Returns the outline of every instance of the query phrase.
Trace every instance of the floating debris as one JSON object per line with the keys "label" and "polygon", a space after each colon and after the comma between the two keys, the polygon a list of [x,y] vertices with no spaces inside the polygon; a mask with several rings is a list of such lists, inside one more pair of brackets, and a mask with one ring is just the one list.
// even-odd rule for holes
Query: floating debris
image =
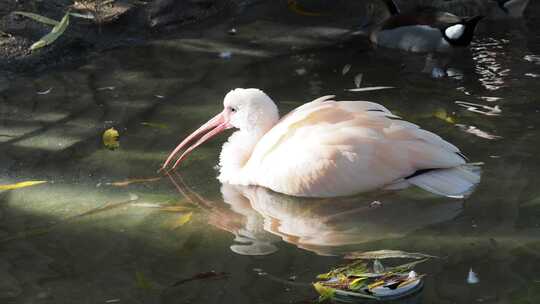
{"label": "floating debris", "polygon": [[476,273],[470,267],[470,269],[467,276],[467,280],[466,280],[468,284],[476,284],[480,281]]}
{"label": "floating debris", "polygon": [[[479,104],[461,101],[455,101],[455,103],[459,106],[467,109],[468,111],[488,116],[499,116],[502,112],[502,111],[498,105],[492,106],[483,105]],[[488,110],[484,111],[480,109]]]}
{"label": "floating debris", "polygon": [[44,91],[39,91],[35,93],[39,95],[44,95],[48,94],[52,91],[53,87],[50,88]]}
{"label": "floating debris", "polygon": [[298,68],[300,69],[296,69],[295,72],[298,76],[302,76],[306,74],[307,72],[308,71],[304,68]]}
{"label": "floating debris", "polygon": [[165,98],[165,96],[163,95],[154,95],[155,97],[161,99]]}
{"label": "floating debris", "polygon": [[120,187],[124,187],[130,185],[130,184],[139,183],[151,182],[158,181],[162,178],[160,177],[155,177],[151,178],[139,178],[129,179],[124,181],[116,182],[106,183],[106,185]]}
{"label": "floating debris", "polygon": [[166,129],[170,128],[165,124],[161,123],[159,123],[143,122],[139,123],[144,126],[155,128],[162,129]]}
{"label": "floating debris", "polygon": [[536,78],[540,77],[540,74],[532,73],[525,73],[524,75],[528,77],[535,78]]}
{"label": "floating debris", "polygon": [[346,75],[350,70],[352,66],[350,64],[346,64],[342,69],[342,75]]}
{"label": "floating debris", "polygon": [[231,28],[228,32],[229,35],[235,35],[237,33],[237,29],[235,28]]}
{"label": "floating debris", "polygon": [[456,124],[456,126],[460,128],[463,131],[477,136],[483,138],[491,140],[500,139],[503,137],[495,135],[486,132],[479,129],[475,126],[470,125]]}
{"label": "floating debris", "polygon": [[189,212],[187,213],[182,215],[177,219],[175,220],[171,226],[172,231],[173,230],[178,228],[186,224],[191,221],[193,213],[194,212]]}
{"label": "floating debris", "polygon": [[14,190],[27,187],[33,186],[45,183],[47,183],[47,181],[24,181],[26,182],[21,182],[13,184],[4,185],[0,185],[0,190]]}
{"label": "floating debris", "polygon": [[117,303],[121,301],[120,299],[109,299],[111,300],[106,300],[105,303]]}
{"label": "floating debris", "polygon": [[95,89],[98,91],[111,90],[109,91],[115,90],[115,86],[105,86],[107,87],[102,87]]}
{"label": "floating debris", "polygon": [[379,201],[374,201],[370,203],[370,207],[373,208],[377,208],[382,207],[382,203]]}
{"label": "floating debris", "polygon": [[232,58],[232,52],[228,51],[224,51],[219,53],[219,57],[223,59],[228,59]]}
{"label": "floating debris", "polygon": [[456,121],[453,117],[449,115],[445,109],[441,108],[439,109],[438,109],[434,112],[433,116],[437,118],[452,124],[455,124],[456,122]]}
{"label": "floating debris", "polygon": [[312,285],[320,295],[319,300],[322,301],[329,299],[334,299],[338,301],[351,302],[364,299],[383,300],[392,300],[401,298],[412,294],[420,290],[423,285],[423,275],[419,275],[412,269],[418,264],[426,261],[430,258],[426,258],[422,260],[393,267],[384,267],[380,261],[376,260],[370,269],[364,261],[355,261],[345,266],[339,267],[316,277],[320,280]]}
{"label": "floating debris", "polygon": [[354,83],[356,88],[360,88],[363,78],[363,74],[361,73],[357,74],[354,78]]}
{"label": "floating debris", "polygon": [[189,278],[180,280],[174,283],[172,286],[176,286],[189,282],[197,280],[208,279],[210,278],[219,279],[227,278],[230,275],[226,272],[217,272],[212,270],[212,271],[207,272],[203,272],[196,274]]}
{"label": "floating debris", "polygon": [[369,87],[350,89],[346,89],[346,91],[355,92],[360,92],[373,91],[377,90],[392,89],[396,87],[390,86],[372,86],[374,87]]}
{"label": "floating debris", "polygon": [[103,143],[105,147],[111,150],[115,150],[115,149],[119,148],[120,144],[119,143],[119,133],[117,130],[113,128],[109,128],[103,133],[102,138]]}

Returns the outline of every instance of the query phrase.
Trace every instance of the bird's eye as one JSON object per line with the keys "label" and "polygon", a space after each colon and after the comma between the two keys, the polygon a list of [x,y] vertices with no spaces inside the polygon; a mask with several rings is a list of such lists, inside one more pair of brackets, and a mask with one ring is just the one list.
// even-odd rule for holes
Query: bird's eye
{"label": "bird's eye", "polygon": [[232,108],[231,106],[230,111],[234,113],[237,112],[237,108],[233,107]]}

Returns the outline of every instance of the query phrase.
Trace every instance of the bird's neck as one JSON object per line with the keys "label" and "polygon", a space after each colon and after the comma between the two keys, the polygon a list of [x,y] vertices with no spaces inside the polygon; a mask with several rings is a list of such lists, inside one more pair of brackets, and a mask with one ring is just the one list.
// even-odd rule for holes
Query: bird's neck
{"label": "bird's neck", "polygon": [[240,185],[250,185],[251,183],[247,174],[244,169],[246,164],[250,158],[256,145],[268,130],[266,129],[248,130],[241,130],[237,131],[230,136],[228,140],[223,146],[220,156],[220,160],[219,164],[220,168],[220,173],[218,178],[222,183],[226,183]]}

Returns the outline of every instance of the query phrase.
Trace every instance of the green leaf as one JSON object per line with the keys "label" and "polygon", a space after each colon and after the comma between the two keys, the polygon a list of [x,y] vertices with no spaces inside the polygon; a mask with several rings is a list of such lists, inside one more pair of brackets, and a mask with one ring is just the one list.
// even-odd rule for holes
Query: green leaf
{"label": "green leaf", "polygon": [[44,36],[38,41],[33,44],[30,48],[31,51],[38,49],[51,44],[59,38],[64,32],[68,26],[69,24],[69,13],[66,13],[60,22],[56,25],[54,27],[51,31],[51,32]]}
{"label": "green leaf", "polygon": [[347,259],[379,259],[400,258],[422,259],[427,258],[438,258],[434,256],[421,253],[414,253],[397,250],[376,250],[378,251],[357,252],[353,252],[349,253],[344,257]]}
{"label": "green leaf", "polygon": [[367,277],[359,277],[361,278],[357,278],[350,282],[349,287],[349,289],[354,290],[356,290],[361,288],[364,286],[367,279]]}
{"label": "green leaf", "polygon": [[13,14],[24,16],[44,24],[55,26],[59,24],[59,22],[55,20],[38,14],[26,12],[18,11],[14,11]]}
{"label": "green leaf", "polygon": [[319,302],[322,302],[326,300],[331,299],[335,296],[336,290],[332,288],[325,286],[322,284],[318,282],[317,283],[313,283],[313,286],[319,295]]}

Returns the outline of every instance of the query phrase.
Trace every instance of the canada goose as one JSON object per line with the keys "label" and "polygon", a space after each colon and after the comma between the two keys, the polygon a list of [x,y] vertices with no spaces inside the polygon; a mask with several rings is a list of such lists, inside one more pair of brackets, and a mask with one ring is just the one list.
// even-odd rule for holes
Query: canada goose
{"label": "canada goose", "polygon": [[377,25],[370,33],[370,39],[372,43],[384,47],[400,49],[413,52],[442,52],[449,51],[456,47],[461,47],[468,46],[472,40],[475,28],[478,23],[483,17],[479,16],[463,18],[457,16],[450,13],[437,11],[432,9],[425,9],[414,14],[402,14],[396,4],[391,0],[383,0],[391,16]]}

